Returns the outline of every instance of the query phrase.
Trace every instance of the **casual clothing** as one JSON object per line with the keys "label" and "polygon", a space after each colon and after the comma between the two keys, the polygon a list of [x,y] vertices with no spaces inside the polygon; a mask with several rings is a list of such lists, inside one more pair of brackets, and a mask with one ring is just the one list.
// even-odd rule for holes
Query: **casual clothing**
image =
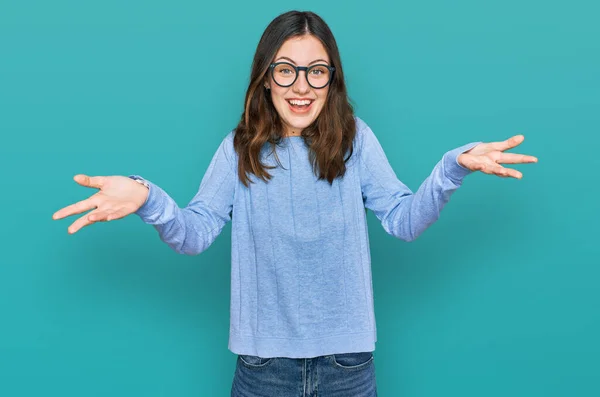
{"label": "casual clothing", "polygon": [[329,355],[312,358],[299,359],[279,357],[275,358],[263,358],[247,355],[238,355],[231,391],[231,397],[264,397],[268,396],[287,397],[316,396],[339,397],[377,397],[374,357],[371,351],[354,353]]}
{"label": "casual clothing", "polygon": [[[373,351],[377,337],[374,309],[369,242],[365,207],[372,210],[388,234],[407,241],[413,240],[438,218],[444,205],[470,171],[457,163],[457,156],[478,143],[471,143],[447,152],[435,166],[431,174],[414,193],[396,177],[374,133],[361,119],[356,118],[357,131],[352,158],[346,162],[346,174],[331,185],[325,180],[317,180],[308,157],[309,151],[302,137],[286,137],[276,149],[282,166],[269,170],[272,180],[265,182],[251,174],[252,184],[247,188],[238,180],[236,152],[233,147],[233,130],[221,142],[200,184],[198,192],[187,206],[182,208],[162,189],[151,182],[147,201],[137,212],[143,221],[154,226],[163,241],[179,253],[191,255],[202,253],[213,242],[228,221],[232,221],[230,322],[229,349],[236,354],[263,357],[309,358],[334,354]],[[268,143],[262,153],[263,164],[278,166]]]}

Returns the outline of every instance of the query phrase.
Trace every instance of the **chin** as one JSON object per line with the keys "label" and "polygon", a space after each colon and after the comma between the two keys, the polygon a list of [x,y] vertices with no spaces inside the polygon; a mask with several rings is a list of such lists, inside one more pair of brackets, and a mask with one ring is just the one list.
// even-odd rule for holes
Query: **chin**
{"label": "chin", "polygon": [[294,130],[302,130],[306,128],[312,124],[316,119],[320,113],[313,114],[315,115],[308,114],[304,116],[293,115],[288,115],[284,120],[285,124]]}
{"label": "chin", "polygon": [[310,125],[311,125],[314,120],[315,119],[309,119],[311,120],[306,120],[302,122],[288,122],[288,125],[294,130],[302,130],[306,128]]}

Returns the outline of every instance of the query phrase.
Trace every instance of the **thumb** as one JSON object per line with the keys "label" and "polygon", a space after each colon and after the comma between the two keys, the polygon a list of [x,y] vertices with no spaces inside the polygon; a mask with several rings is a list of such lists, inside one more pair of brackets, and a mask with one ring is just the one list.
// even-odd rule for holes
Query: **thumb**
{"label": "thumb", "polygon": [[103,186],[105,181],[104,177],[98,176],[93,176],[91,177],[84,174],[79,174],[74,176],[74,181],[83,186],[101,189]]}

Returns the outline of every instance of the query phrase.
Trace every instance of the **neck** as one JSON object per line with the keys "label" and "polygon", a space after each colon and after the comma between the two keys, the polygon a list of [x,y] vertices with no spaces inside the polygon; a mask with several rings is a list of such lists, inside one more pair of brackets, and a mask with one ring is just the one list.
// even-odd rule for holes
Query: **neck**
{"label": "neck", "polygon": [[283,136],[285,137],[296,136],[301,136],[302,130],[287,128]]}

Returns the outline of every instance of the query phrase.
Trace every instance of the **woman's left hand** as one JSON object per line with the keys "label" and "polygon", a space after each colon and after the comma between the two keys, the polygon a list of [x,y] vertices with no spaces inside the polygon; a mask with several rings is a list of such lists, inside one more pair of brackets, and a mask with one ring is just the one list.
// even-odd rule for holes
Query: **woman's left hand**
{"label": "woman's left hand", "polygon": [[501,142],[482,143],[459,155],[457,160],[460,165],[472,171],[480,171],[489,174],[494,174],[503,177],[513,177],[518,179],[522,179],[522,173],[516,170],[501,166],[500,163],[514,164],[527,163],[534,163],[539,160],[535,157],[521,154],[507,153],[502,152],[515,147],[522,143],[524,139],[524,135],[517,135]]}

